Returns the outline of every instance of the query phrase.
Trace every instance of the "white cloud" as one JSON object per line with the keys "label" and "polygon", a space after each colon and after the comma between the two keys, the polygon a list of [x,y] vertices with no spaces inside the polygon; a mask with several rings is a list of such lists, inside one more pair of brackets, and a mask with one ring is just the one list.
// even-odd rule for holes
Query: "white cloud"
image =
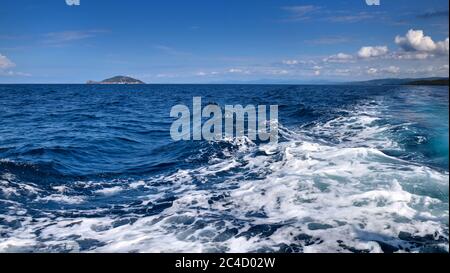
{"label": "white cloud", "polygon": [[374,67],[367,69],[366,73],[369,75],[389,74],[396,74],[400,73],[400,68],[396,66],[387,66],[389,67],[379,68],[374,68]]}
{"label": "white cloud", "polygon": [[252,73],[248,70],[246,70],[238,68],[232,68],[228,70],[228,73],[244,74],[250,74]]}
{"label": "white cloud", "polygon": [[388,67],[384,69],[383,68],[383,72],[386,72],[392,74],[396,74],[400,72],[400,68],[396,66],[390,66]]}
{"label": "white cloud", "polygon": [[156,78],[176,78],[181,76],[179,74],[171,73],[160,73],[156,75]]}
{"label": "white cloud", "polygon": [[443,41],[434,42],[430,36],[425,36],[423,30],[414,30],[412,29],[407,32],[405,36],[396,36],[395,43],[401,47],[404,51],[409,52],[418,52],[434,54],[443,55],[449,55],[449,38]]}
{"label": "white cloud", "polygon": [[202,71],[198,72],[194,75],[202,77],[205,76],[212,76],[217,75],[220,73],[215,71],[207,72]]}
{"label": "white cloud", "polygon": [[1,54],[0,55],[0,69],[5,69],[10,68],[15,66],[15,64],[5,56]]}
{"label": "white cloud", "polygon": [[405,60],[424,60],[434,55],[429,53],[423,52],[406,52],[402,51],[404,52],[397,52],[393,55],[394,59]]}
{"label": "white cloud", "polygon": [[372,75],[374,75],[378,73],[378,69],[374,68],[370,68],[367,70],[367,74]]}
{"label": "white cloud", "polygon": [[334,74],[341,76],[346,76],[350,75],[351,71],[350,69],[345,69],[347,68],[341,69],[343,68],[337,68],[339,69],[335,69],[334,72],[333,70]]}
{"label": "white cloud", "polygon": [[269,74],[276,75],[285,75],[289,74],[289,71],[287,70],[273,70],[269,72]]}
{"label": "white cloud", "polygon": [[315,71],[313,72],[315,76],[319,76],[321,75],[321,71],[323,67],[321,66],[316,65],[316,67],[315,65],[312,69]]}
{"label": "white cloud", "polygon": [[241,73],[244,71],[242,69],[232,68],[227,71],[230,73]]}
{"label": "white cloud", "polygon": [[365,46],[360,49],[357,54],[359,55],[357,56],[364,59],[369,58],[379,57],[387,54],[388,52],[389,51],[387,46],[374,46],[376,47],[370,46]]}
{"label": "white cloud", "polygon": [[406,51],[432,51],[436,49],[436,46],[433,40],[428,36],[424,36],[424,34],[422,30],[411,30],[413,29],[409,30],[405,37],[397,36],[396,36],[395,40],[396,44],[397,44]]}
{"label": "white cloud", "polygon": [[432,65],[427,66],[410,68],[408,71],[411,74],[415,74],[423,76],[424,75],[431,76],[448,77],[449,69],[449,64],[445,64],[440,66]]}
{"label": "white cloud", "polygon": [[322,60],[325,62],[336,63],[343,63],[348,62],[353,60],[353,56],[348,54],[343,53],[339,53],[335,55],[332,55]]}
{"label": "white cloud", "polygon": [[299,64],[299,61],[297,60],[283,60],[282,63],[286,65],[295,65]]}
{"label": "white cloud", "polygon": [[447,38],[443,41],[437,42],[436,45],[436,53],[444,55],[449,55],[449,38]]}
{"label": "white cloud", "polygon": [[12,77],[15,76],[28,77],[32,75],[27,73],[21,72],[8,70],[11,68],[15,67],[16,65],[10,59],[5,56],[1,54],[0,55],[0,76]]}
{"label": "white cloud", "polygon": [[15,76],[24,77],[28,77],[32,76],[32,75],[28,73],[21,72],[9,71],[11,70],[6,71],[0,70],[0,76],[6,76],[11,77]]}

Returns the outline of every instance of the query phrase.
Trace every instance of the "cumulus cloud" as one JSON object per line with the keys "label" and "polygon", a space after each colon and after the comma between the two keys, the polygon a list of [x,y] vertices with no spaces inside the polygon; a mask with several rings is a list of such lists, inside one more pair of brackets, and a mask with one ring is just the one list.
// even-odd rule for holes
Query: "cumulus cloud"
{"label": "cumulus cloud", "polygon": [[388,52],[389,51],[387,46],[365,46],[360,49],[357,54],[358,56],[359,57],[364,59],[369,58],[379,57],[387,54]]}
{"label": "cumulus cloud", "polygon": [[409,52],[420,52],[424,54],[426,53],[430,54],[447,55],[449,54],[449,37],[443,41],[434,42],[430,36],[426,36],[422,30],[414,30],[412,29],[407,32],[405,36],[396,36],[395,43],[401,47],[404,51]]}
{"label": "cumulus cloud", "polygon": [[396,35],[395,41],[400,47],[406,51],[432,51],[436,49],[436,45],[433,40],[429,36],[425,36],[422,30],[411,30],[413,29],[409,30],[405,37],[397,36]]}
{"label": "cumulus cloud", "polygon": [[9,59],[5,56],[1,54],[0,55],[0,69],[7,69],[15,66],[15,64]]}
{"label": "cumulus cloud", "polygon": [[436,52],[439,54],[444,54],[449,55],[449,38],[447,38],[443,41],[441,41],[436,43],[437,47],[436,48]]}

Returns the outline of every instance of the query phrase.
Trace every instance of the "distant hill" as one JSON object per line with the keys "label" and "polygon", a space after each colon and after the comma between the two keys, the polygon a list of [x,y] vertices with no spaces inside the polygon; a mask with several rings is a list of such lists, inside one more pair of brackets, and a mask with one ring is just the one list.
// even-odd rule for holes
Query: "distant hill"
{"label": "distant hill", "polygon": [[433,77],[431,78],[418,78],[414,79],[412,78],[400,79],[396,78],[380,79],[366,81],[356,82],[352,82],[349,84],[356,85],[375,85],[379,86],[390,85],[439,85],[448,86],[448,78],[445,78]]}
{"label": "distant hill", "polygon": [[116,77],[109,78],[99,82],[93,81],[88,81],[87,84],[145,84],[144,82],[140,81],[140,80],[125,76],[114,76]]}
{"label": "distant hill", "polygon": [[418,80],[406,83],[408,85],[423,85],[440,86],[449,86],[449,79],[447,78],[448,79],[443,79],[425,80]]}

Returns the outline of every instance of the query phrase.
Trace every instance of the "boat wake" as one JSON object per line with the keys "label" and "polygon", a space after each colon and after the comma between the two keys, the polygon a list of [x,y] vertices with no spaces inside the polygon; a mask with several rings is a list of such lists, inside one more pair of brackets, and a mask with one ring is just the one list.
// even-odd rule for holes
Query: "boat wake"
{"label": "boat wake", "polygon": [[[55,183],[39,184],[24,181],[11,172],[4,173],[0,179],[1,202],[0,219],[0,252],[76,252],[80,251],[103,252],[448,252],[448,173],[392,154],[400,154],[403,148],[391,135],[400,128],[408,128],[408,123],[391,125],[379,118],[382,106],[370,101],[339,117],[292,128],[280,127],[280,144],[257,144],[245,138],[199,143],[196,151],[183,159],[187,167],[166,173],[150,174],[146,177],[109,179],[97,181],[79,180],[62,184]],[[1,162],[10,166],[20,168],[13,162]]]}

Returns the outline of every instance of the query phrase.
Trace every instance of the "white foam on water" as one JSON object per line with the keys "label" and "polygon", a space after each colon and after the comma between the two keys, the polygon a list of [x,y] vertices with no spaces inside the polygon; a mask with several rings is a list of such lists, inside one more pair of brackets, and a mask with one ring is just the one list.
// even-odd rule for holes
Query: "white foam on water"
{"label": "white foam on water", "polygon": [[123,191],[123,188],[119,186],[114,186],[116,187],[104,188],[100,189],[95,191],[96,194],[104,195],[108,196],[115,195]]}
{"label": "white foam on water", "polygon": [[145,181],[141,180],[139,180],[139,181],[131,183],[129,185],[130,188],[137,189],[137,188],[146,186],[146,185]]}
{"label": "white foam on water", "polygon": [[390,138],[387,132],[397,127],[407,126],[410,124],[388,125],[379,125],[384,108],[374,101],[369,101],[360,104],[351,110],[341,110],[346,114],[317,125],[312,128],[301,129],[302,134],[312,134],[317,137],[325,137],[330,138],[336,141],[335,145],[342,147],[369,147],[379,149],[386,149],[397,150],[401,149],[398,144]]}
{"label": "white foam on water", "polygon": [[3,173],[0,179],[0,194],[1,192],[0,198],[2,195],[7,198],[13,197],[37,195],[43,192],[39,187],[39,186],[33,183],[23,183],[19,182],[13,174],[7,173]]}
{"label": "white foam on water", "polygon": [[[85,188],[92,188],[94,193],[110,196],[130,190],[147,189],[153,192],[138,197],[144,207],[152,208],[168,195],[176,196],[174,201],[156,214],[142,216],[131,213],[121,216],[78,217],[70,218],[41,216],[32,220],[26,213],[0,216],[8,221],[20,220],[21,227],[2,229],[9,236],[0,238],[0,251],[24,251],[145,252],[244,252],[267,251],[326,252],[382,252],[386,251],[409,252],[425,251],[431,246],[448,252],[448,193],[449,177],[447,173],[389,156],[380,151],[380,147],[401,148],[384,134],[386,128],[375,124],[377,113],[366,110],[325,122],[312,129],[314,134],[326,134],[340,141],[332,144],[306,136],[304,127],[295,132],[280,125],[280,132],[286,141],[277,144],[256,145],[246,140],[229,140],[239,148],[222,159],[212,158],[208,165],[141,180],[125,185],[96,189],[94,183],[86,183]],[[58,194],[42,197],[42,200],[67,201],[62,195],[70,190],[57,188]],[[11,210],[20,211],[19,205],[12,203]],[[89,246],[81,247],[91,241]]]}
{"label": "white foam on water", "polygon": [[44,197],[40,197],[35,200],[38,202],[52,202],[70,204],[80,204],[84,202],[85,200],[86,199],[82,196],[70,196],[62,194],[52,194]]}

